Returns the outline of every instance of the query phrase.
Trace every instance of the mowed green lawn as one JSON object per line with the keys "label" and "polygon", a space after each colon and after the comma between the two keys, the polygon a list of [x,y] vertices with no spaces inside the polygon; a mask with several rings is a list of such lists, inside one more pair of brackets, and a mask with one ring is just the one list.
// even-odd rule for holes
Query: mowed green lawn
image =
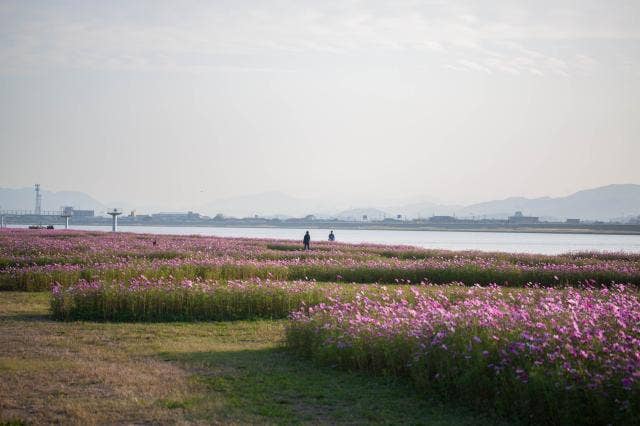
{"label": "mowed green lawn", "polygon": [[396,424],[491,424],[495,421],[469,412],[452,402],[445,402],[416,393],[407,381],[387,377],[376,377],[318,366],[288,354],[281,346],[285,321],[247,321],[212,323],[117,324],[84,322],[61,323],[52,321],[48,315],[49,301],[47,293],[1,292],[0,297],[0,422],[84,424],[124,423],[201,424],[356,424],[373,423]]}

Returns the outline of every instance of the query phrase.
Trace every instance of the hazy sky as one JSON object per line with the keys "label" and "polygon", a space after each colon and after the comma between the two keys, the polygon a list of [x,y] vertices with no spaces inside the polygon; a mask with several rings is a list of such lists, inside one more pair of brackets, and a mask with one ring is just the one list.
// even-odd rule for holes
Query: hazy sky
{"label": "hazy sky", "polygon": [[297,196],[371,201],[408,197],[463,203],[517,195],[563,195],[580,189],[613,183],[640,183],[640,1],[627,1],[317,1],[22,1],[0,1],[0,186],[27,186],[39,181],[48,190],[83,190],[103,201],[124,200],[145,204],[196,205],[215,198],[277,190]]}

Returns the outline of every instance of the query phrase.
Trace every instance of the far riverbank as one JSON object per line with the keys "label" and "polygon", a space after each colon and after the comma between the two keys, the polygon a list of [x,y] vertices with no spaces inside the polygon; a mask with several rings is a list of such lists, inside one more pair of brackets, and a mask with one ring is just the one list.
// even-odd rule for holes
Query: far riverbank
{"label": "far riverbank", "polygon": [[[569,224],[557,222],[544,222],[532,224],[506,224],[504,220],[493,223],[484,223],[480,221],[458,221],[461,223],[434,223],[396,220],[376,221],[311,220],[297,219],[289,219],[285,220],[253,218],[239,219],[227,218],[219,220],[210,219],[206,220],[201,219],[173,221],[165,220],[156,220],[147,216],[139,217],[121,216],[118,220],[119,226],[180,227],[234,228],[248,228],[295,229],[299,228],[314,229],[369,230],[419,231],[434,232],[468,232],[580,234],[627,235],[640,235],[640,224],[598,223]],[[56,216],[5,216],[4,223],[10,225],[29,225],[36,224],[60,226],[64,224],[64,219]],[[111,218],[93,217],[91,218],[71,218],[70,223],[74,226],[107,226],[111,224]]]}

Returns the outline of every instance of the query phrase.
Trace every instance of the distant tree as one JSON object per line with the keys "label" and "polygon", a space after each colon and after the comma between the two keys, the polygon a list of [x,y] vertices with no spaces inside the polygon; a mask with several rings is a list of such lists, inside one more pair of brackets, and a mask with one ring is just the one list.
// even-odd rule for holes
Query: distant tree
{"label": "distant tree", "polygon": [[221,213],[219,213],[214,216],[213,220],[218,220],[216,221],[224,220],[224,215]]}

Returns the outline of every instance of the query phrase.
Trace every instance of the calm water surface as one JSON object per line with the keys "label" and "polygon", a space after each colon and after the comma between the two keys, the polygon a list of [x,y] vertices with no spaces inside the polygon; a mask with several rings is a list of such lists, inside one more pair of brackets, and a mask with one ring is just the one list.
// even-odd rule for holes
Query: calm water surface
{"label": "calm water surface", "polygon": [[[339,230],[334,230],[338,242],[368,243],[417,246],[427,248],[434,248],[454,250],[473,250],[554,254],[578,251],[620,251],[640,253],[640,235],[562,234],[527,233],[475,232],[379,230]],[[226,237],[245,237],[301,240],[306,229],[280,228],[239,228],[191,227],[128,226],[120,226],[118,232],[156,233],[154,234],[204,235]],[[313,241],[326,240],[330,229],[309,229]],[[69,226],[73,229],[110,231],[110,226]]]}

